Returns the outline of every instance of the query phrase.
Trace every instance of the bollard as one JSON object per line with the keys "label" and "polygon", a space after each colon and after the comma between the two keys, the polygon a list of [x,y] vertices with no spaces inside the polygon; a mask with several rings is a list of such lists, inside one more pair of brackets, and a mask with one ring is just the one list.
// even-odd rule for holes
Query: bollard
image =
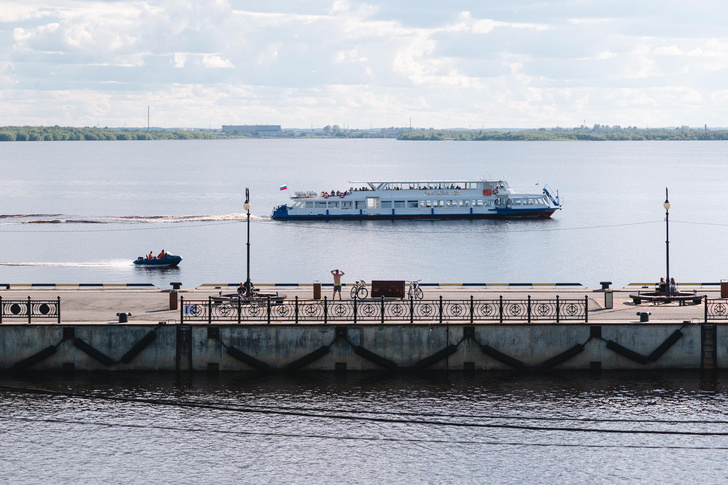
{"label": "bollard", "polygon": [[642,323],[649,322],[649,315],[651,315],[651,312],[643,311],[641,312],[636,312],[636,313],[640,318],[640,322]]}
{"label": "bollard", "polygon": [[128,316],[132,316],[131,312],[120,312],[116,314],[119,318],[119,323],[127,323],[128,321]]}

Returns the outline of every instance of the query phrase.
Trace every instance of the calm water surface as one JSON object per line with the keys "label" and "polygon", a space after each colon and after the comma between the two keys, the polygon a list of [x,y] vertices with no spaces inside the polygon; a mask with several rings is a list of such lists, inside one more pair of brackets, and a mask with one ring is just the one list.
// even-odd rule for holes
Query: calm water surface
{"label": "calm water surface", "polygon": [[[388,377],[374,374],[352,376],[312,375],[295,377],[196,376],[192,378],[92,375],[53,379],[1,378],[0,385],[18,389],[37,388],[78,393],[74,398],[0,389],[0,479],[5,483],[577,483],[645,482],[650,483],[724,483],[728,472],[728,419],[726,375],[709,378],[693,373],[548,374],[492,374]],[[137,399],[166,399],[167,405],[146,403]],[[100,397],[129,398],[125,401],[111,401]],[[194,402],[208,407],[184,407]]]}
{"label": "calm water surface", "polygon": [[[715,281],[728,277],[724,241],[728,239],[724,192],[728,182],[728,143],[716,142],[400,142],[393,140],[232,140],[228,141],[86,142],[3,143],[0,147],[0,242],[0,283],[109,283],[150,282],[165,286],[172,280],[189,285],[239,281],[245,273],[245,224],[241,220],[245,186],[251,190],[251,276],[257,283],[329,281],[331,268],[339,267],[348,274],[344,279],[421,279],[427,282],[580,282],[589,286],[607,278],[618,284],[655,279],[665,271],[664,189],[670,187],[671,274],[681,281]],[[277,189],[284,182],[291,191],[345,189],[351,180],[469,178],[506,176],[515,188],[530,191],[545,183],[560,191],[566,208],[547,221],[389,221],[309,223],[273,222],[268,218],[274,205],[285,202],[288,194]],[[179,269],[167,273],[134,268],[130,263],[136,256],[163,249],[185,258]]]}
{"label": "calm water surface", "polygon": [[[112,283],[181,281],[186,285],[240,281],[245,273],[245,224],[241,220],[244,187],[251,189],[251,273],[254,283],[329,281],[329,270],[338,266],[348,273],[343,280],[389,278],[447,282],[580,282],[591,286],[606,278],[618,284],[659,278],[664,269],[664,187],[670,186],[671,273],[681,281],[715,281],[728,277],[724,191],[728,183],[728,144],[719,142],[609,143],[437,143],[384,140],[233,140],[229,141],[0,143],[0,283]],[[551,483],[724,483],[728,473],[728,418],[726,374],[710,379],[694,373],[546,374],[491,373],[470,375],[377,375],[266,377],[251,375],[178,377],[99,374],[18,378],[0,374],[0,397],[0,483]],[[517,188],[531,190],[546,182],[561,192],[566,208],[548,221],[281,223],[267,219],[273,206],[287,200],[277,187],[285,183],[293,190],[347,189],[350,180],[505,177]],[[163,272],[133,268],[134,257],[161,248],[185,257],[179,269]],[[73,392],[79,396],[35,394],[22,391],[28,387]],[[138,401],[151,398],[169,401],[166,405]]]}

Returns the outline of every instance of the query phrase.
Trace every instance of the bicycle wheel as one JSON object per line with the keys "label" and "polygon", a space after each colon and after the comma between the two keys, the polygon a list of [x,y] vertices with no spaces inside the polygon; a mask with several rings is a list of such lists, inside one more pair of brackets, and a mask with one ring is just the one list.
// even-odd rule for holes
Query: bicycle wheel
{"label": "bicycle wheel", "polygon": [[368,291],[366,287],[363,286],[359,288],[358,291],[357,295],[359,299],[366,299],[368,295]]}
{"label": "bicycle wheel", "polygon": [[352,299],[356,299],[357,297],[357,293],[359,289],[359,287],[357,286],[353,286],[350,293]]}
{"label": "bicycle wheel", "polygon": [[418,288],[414,288],[413,292],[414,294],[414,298],[419,300],[423,299],[424,293],[423,295],[423,291],[421,288],[417,287]]}

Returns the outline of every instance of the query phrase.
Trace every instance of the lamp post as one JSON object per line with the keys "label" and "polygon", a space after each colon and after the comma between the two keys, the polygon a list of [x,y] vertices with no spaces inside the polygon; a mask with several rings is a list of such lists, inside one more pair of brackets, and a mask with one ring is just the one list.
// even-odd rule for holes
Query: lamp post
{"label": "lamp post", "polygon": [[666,212],[665,220],[666,224],[666,276],[665,293],[668,297],[671,293],[670,284],[669,261],[669,211],[670,205],[668,195],[668,190],[666,187],[666,198],[663,207],[665,208]]}
{"label": "lamp post", "polygon": [[246,278],[246,282],[244,288],[247,295],[250,295],[251,286],[250,273],[250,209],[249,194],[249,190],[246,186],[245,195],[245,201],[243,206],[247,213],[247,245],[246,243],[247,251]]}

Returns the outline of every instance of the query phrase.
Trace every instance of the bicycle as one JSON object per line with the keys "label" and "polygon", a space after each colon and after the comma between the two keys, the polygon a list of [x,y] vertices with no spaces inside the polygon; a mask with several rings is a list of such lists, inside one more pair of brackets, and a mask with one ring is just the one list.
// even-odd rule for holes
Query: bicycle
{"label": "bicycle", "polygon": [[419,280],[414,281],[410,281],[408,293],[408,297],[411,299],[416,299],[421,300],[424,296],[423,291],[419,285]]}
{"label": "bicycle", "polygon": [[362,300],[368,297],[368,290],[365,285],[365,280],[357,280],[351,290],[351,299],[360,299]]}

